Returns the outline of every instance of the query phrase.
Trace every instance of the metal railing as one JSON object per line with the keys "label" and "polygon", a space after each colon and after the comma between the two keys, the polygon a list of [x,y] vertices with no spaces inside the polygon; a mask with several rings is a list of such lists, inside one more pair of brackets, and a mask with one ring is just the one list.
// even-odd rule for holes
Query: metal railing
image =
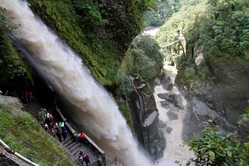
{"label": "metal railing", "polygon": [[35,166],[39,166],[39,164],[37,164],[31,161],[20,154],[16,152],[7,145],[6,143],[1,140],[3,139],[0,139],[0,144],[4,146],[5,150],[6,149],[19,158],[27,163],[32,165]]}

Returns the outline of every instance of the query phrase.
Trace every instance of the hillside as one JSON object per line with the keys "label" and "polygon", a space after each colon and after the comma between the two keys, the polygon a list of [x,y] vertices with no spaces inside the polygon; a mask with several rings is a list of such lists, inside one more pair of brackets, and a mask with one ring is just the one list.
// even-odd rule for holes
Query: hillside
{"label": "hillside", "polygon": [[[178,86],[189,100],[189,110],[195,110],[201,107],[202,111],[194,111],[190,112],[189,116],[193,121],[187,124],[192,127],[198,126],[199,130],[203,129],[201,124],[203,120],[212,119],[216,119],[225,131],[233,132],[239,128],[240,115],[244,113],[248,105],[249,93],[248,89],[249,83],[249,58],[247,49],[249,45],[248,40],[248,20],[249,16],[248,9],[248,2],[242,0],[225,2],[219,1],[203,1],[195,5],[191,5],[187,7],[183,7],[180,11],[176,13],[161,27],[156,39],[161,46],[167,45],[177,39],[177,31],[179,30],[185,38],[185,46],[181,41],[171,46],[162,49],[167,59],[176,62],[178,70],[178,74],[176,80]],[[216,111],[217,115],[213,117],[211,113]],[[182,43],[185,48],[187,50],[182,50]],[[248,137],[243,133],[243,138]],[[197,103],[203,101],[203,105]],[[185,133],[184,136],[191,137]],[[210,112],[205,115],[205,111]]]}

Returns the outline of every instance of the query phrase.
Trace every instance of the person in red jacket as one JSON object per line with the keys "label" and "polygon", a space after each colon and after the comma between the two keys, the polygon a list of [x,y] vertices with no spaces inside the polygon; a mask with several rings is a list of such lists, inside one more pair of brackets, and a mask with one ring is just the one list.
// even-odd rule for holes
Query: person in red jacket
{"label": "person in red jacket", "polygon": [[87,144],[88,142],[86,138],[86,136],[84,132],[81,132],[79,135],[80,141],[83,143]]}

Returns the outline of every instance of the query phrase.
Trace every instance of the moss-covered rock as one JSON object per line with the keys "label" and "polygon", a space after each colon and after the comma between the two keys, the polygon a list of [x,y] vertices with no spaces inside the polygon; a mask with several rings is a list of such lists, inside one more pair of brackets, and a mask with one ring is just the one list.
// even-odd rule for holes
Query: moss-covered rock
{"label": "moss-covered rock", "polygon": [[132,43],[128,52],[133,57],[133,61],[132,68],[131,72],[135,74],[139,75],[146,80],[149,80],[161,74],[161,70],[163,65],[162,63],[163,59],[163,56],[160,51],[160,47],[158,45],[155,40],[148,36],[144,36],[139,35],[141,36],[136,37]]}
{"label": "moss-covered rock", "polygon": [[7,35],[4,29],[0,28],[0,79],[1,77],[0,86],[1,84],[0,88],[3,92],[4,91],[8,89],[13,89],[17,90],[17,87],[28,87],[33,85],[33,81],[32,79],[30,70],[29,70],[27,65],[24,60],[20,57],[19,53],[13,45],[13,43]]}

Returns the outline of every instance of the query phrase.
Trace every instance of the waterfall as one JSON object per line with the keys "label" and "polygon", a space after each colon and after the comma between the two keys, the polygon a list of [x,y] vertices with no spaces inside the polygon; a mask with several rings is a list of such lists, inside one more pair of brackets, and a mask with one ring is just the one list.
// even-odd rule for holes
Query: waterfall
{"label": "waterfall", "polygon": [[49,84],[50,86],[73,106],[73,108],[70,113],[79,126],[86,130],[93,137],[96,142],[106,153],[106,154],[119,159],[127,166],[147,166],[152,165],[146,155],[139,148],[137,143],[119,110],[117,105],[103,87],[98,84],[91,75],[90,71],[83,63],[77,54],[76,54],[64,43],[38,18],[31,11],[26,1],[20,0],[0,0],[0,5],[6,9],[6,15],[12,18],[13,23],[19,27],[15,30],[15,34],[19,41],[25,46],[32,56],[28,57],[32,62],[34,66],[37,70]]}

